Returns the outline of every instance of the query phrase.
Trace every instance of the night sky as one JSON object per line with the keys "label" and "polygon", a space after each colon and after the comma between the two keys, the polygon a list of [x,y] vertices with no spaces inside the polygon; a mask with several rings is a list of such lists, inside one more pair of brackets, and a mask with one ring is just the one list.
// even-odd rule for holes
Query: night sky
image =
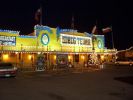
{"label": "night sky", "polygon": [[[132,9],[132,3],[128,1],[128,2],[121,0],[1,0],[0,5],[0,29],[4,29],[11,30],[20,31],[20,34],[28,34],[34,31],[34,25],[38,24],[37,23],[35,19],[35,14],[41,3],[43,8],[43,25],[47,25],[47,26],[55,28],[58,26],[61,28],[69,29],[71,26],[72,15],[74,15],[74,21],[75,29],[79,30],[79,32],[86,32],[91,33],[93,27],[97,24],[98,29],[100,33],[98,34],[102,34],[101,32],[102,28],[109,27],[107,26],[112,26],[113,33],[114,39],[114,44],[115,48],[119,50],[126,49],[133,45],[133,41],[132,36],[133,32],[132,31],[133,26],[132,19],[132,14],[133,10]],[[112,48],[112,42],[111,33],[106,33],[105,36],[105,43],[107,48]]]}

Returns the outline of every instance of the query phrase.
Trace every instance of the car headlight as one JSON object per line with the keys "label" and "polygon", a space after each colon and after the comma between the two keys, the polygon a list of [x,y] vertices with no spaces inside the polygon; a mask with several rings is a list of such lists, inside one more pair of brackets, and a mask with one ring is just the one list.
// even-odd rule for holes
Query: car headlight
{"label": "car headlight", "polygon": [[17,67],[14,67],[14,70],[17,70]]}

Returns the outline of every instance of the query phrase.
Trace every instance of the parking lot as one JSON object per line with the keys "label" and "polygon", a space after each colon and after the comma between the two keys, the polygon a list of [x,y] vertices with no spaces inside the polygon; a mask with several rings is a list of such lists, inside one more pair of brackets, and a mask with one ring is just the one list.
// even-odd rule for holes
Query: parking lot
{"label": "parking lot", "polygon": [[[133,71],[130,67],[124,66],[115,67],[114,65],[107,65],[102,69],[101,70],[75,71],[71,72],[67,71],[59,71],[54,73],[48,72],[19,72],[16,78],[0,78],[0,100],[133,100],[133,95],[132,97],[133,89],[133,84],[131,83],[133,75]],[[124,80],[124,78],[128,78]],[[126,82],[129,80],[130,82]]]}

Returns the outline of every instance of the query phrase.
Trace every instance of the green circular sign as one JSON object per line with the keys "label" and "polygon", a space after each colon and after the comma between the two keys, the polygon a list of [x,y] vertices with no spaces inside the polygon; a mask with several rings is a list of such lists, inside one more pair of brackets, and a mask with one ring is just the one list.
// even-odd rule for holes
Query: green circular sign
{"label": "green circular sign", "polygon": [[47,45],[49,42],[49,38],[48,34],[43,34],[41,40],[44,45]]}

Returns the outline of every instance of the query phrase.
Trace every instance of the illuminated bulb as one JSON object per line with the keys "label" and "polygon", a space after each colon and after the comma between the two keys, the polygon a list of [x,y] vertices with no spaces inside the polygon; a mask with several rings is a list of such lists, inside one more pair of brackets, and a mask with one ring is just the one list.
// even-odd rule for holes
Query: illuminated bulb
{"label": "illuminated bulb", "polygon": [[41,52],[38,52],[38,54],[41,54]]}
{"label": "illuminated bulb", "polygon": [[6,60],[8,59],[9,55],[7,54],[3,54],[3,59]]}
{"label": "illuminated bulb", "polygon": [[32,56],[33,55],[29,55],[28,57],[30,61],[32,57]]}
{"label": "illuminated bulb", "polygon": [[83,56],[80,57],[84,60],[86,58]]}
{"label": "illuminated bulb", "polygon": [[71,56],[68,56],[69,61],[71,58]]}
{"label": "illuminated bulb", "polygon": [[56,60],[56,55],[54,55],[54,60]]}
{"label": "illuminated bulb", "polygon": [[101,57],[102,61],[104,59],[104,55],[102,55]]}

